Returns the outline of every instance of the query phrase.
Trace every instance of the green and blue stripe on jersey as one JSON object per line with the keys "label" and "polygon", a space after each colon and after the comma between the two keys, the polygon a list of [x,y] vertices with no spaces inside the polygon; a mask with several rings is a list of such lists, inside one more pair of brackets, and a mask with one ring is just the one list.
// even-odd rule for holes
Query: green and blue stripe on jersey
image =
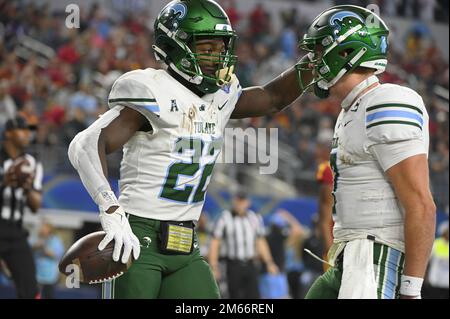
{"label": "green and blue stripe on jersey", "polygon": [[423,114],[422,110],[418,107],[406,104],[396,103],[387,103],[369,107],[366,111],[366,129],[377,126],[382,125],[396,124],[403,125],[410,125],[415,126],[422,129],[424,123]]}
{"label": "green and blue stripe on jersey", "polygon": [[157,115],[159,115],[160,111],[160,107],[157,103],[156,99],[146,98],[115,98],[113,99],[109,99],[108,102],[111,103],[130,103],[134,105],[134,106],[141,107]]}

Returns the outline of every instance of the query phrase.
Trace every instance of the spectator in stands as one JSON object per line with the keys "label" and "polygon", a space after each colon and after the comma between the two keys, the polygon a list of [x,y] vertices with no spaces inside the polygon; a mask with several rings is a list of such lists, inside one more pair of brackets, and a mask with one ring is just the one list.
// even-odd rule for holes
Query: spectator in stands
{"label": "spectator in stands", "polygon": [[438,4],[437,0],[418,0],[419,6],[419,15],[420,19],[424,22],[434,22],[435,18],[435,9],[437,8]]}
{"label": "spectator in stands", "polygon": [[7,80],[3,79],[4,80],[0,80],[0,135],[3,131],[4,125],[8,119],[13,118],[16,114],[17,110],[15,102],[9,94],[9,83]]}
{"label": "spectator in stands", "polygon": [[85,111],[81,108],[75,108],[70,110],[70,115],[69,113],[70,120],[63,125],[61,135],[61,141],[63,145],[68,146],[75,136],[77,134],[87,128],[86,119],[86,115]]}
{"label": "spectator in stands", "polygon": [[250,31],[251,37],[258,40],[262,38],[268,30],[269,24],[269,14],[265,9],[262,3],[258,3],[255,7],[250,14]]}
{"label": "spectator in stands", "polygon": [[34,101],[31,99],[27,101],[26,101],[23,106],[19,112],[19,115],[23,118],[24,118],[28,125],[34,129],[38,128],[39,122],[39,118],[37,114],[35,105]]}
{"label": "spectator in stands", "polygon": [[314,146],[309,138],[302,138],[298,143],[298,149],[297,154],[303,165],[303,169],[306,170],[311,170],[313,169],[315,165],[314,150]]}
{"label": "spectator in stands", "polygon": [[444,211],[448,212],[448,208],[449,204],[448,200],[449,188],[449,177],[448,173],[449,169],[449,152],[448,143],[444,141],[437,142],[436,152],[430,156],[430,177],[432,181],[433,189],[432,189],[438,210]]}
{"label": "spectator in stands", "polygon": [[42,299],[54,299],[54,290],[59,278],[59,272],[58,265],[60,260],[64,253],[64,246],[62,241],[60,238],[55,232],[54,226],[48,221],[44,220],[40,227],[37,238],[31,239],[32,247],[34,254],[36,265],[36,275],[37,281],[40,287]]}
{"label": "spectator in stands", "polygon": [[426,282],[427,283],[424,288],[424,297],[434,299],[449,299],[449,225],[448,220],[441,223],[438,228],[438,237],[434,243],[432,252],[428,267]]}
{"label": "spectator in stands", "polygon": [[295,60],[298,54],[297,51],[297,35],[293,27],[294,26],[289,26],[285,27],[281,34],[280,39],[280,46],[283,53],[285,59],[289,61]]}
{"label": "spectator in stands", "polygon": [[401,0],[400,6],[399,6],[398,10],[398,14],[401,16],[407,17],[408,18],[417,17],[418,9],[417,0]]}
{"label": "spectator in stands", "polygon": [[63,61],[70,64],[74,64],[78,62],[79,61],[81,57],[79,52],[78,51],[77,39],[75,37],[72,39],[66,44],[59,48],[58,53],[58,57]]}
{"label": "spectator in stands", "polygon": [[321,231],[319,221],[319,216],[316,214],[312,216],[311,223],[311,230],[309,235],[307,239],[305,240],[303,248],[304,248],[303,256],[304,270],[302,274],[302,283],[304,288],[308,289],[311,285],[319,276],[323,274],[324,270],[324,265],[319,260],[315,258],[304,250],[310,250],[314,255],[319,257],[323,256],[324,250],[324,243],[322,239]]}
{"label": "spectator in stands", "polygon": [[236,3],[235,0],[227,0],[223,5],[223,7],[227,14],[229,18],[230,22],[233,27],[237,27],[241,18],[241,14],[238,11],[236,7]]}
{"label": "spectator in stands", "polygon": [[292,299],[298,299],[302,298],[301,278],[304,266],[301,260],[301,244],[304,239],[305,234],[302,228],[302,233],[297,236],[291,233],[286,242],[286,250],[285,257],[286,255],[285,269],[287,276],[289,288],[289,294]]}
{"label": "spectator in stands", "polygon": [[91,93],[89,86],[85,84],[79,84],[79,90],[70,98],[69,103],[70,108],[73,109],[79,108],[83,110],[84,114],[86,115],[85,120],[85,125],[89,126],[91,124],[97,119],[97,112],[98,104],[97,100]]}
{"label": "spectator in stands", "polygon": [[381,12],[385,17],[393,17],[397,15],[397,10],[400,0],[384,0],[386,1],[382,1]]}
{"label": "spectator in stands", "polygon": [[292,246],[303,235],[303,231],[302,227],[295,217],[291,215],[288,211],[280,209],[281,210],[276,211],[270,219],[268,233],[266,237],[273,259],[279,270],[278,274],[272,274],[265,269],[263,270],[263,274],[260,279],[260,291],[262,299],[284,299],[290,297],[290,296],[294,298],[296,291],[294,294],[290,294],[286,265],[286,261],[288,245]]}
{"label": "spectator in stands", "polygon": [[449,17],[449,1],[447,0],[438,0],[438,6],[436,14],[436,19],[441,22],[447,22],[448,25]]}

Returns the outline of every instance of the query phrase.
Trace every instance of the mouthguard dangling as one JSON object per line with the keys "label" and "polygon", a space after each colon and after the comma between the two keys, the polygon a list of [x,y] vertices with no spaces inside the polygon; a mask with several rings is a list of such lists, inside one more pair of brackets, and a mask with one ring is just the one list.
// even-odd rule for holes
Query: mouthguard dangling
{"label": "mouthguard dangling", "polygon": [[223,86],[229,84],[232,78],[232,74],[234,73],[234,65],[232,65],[232,66],[221,69],[216,72],[216,74],[217,82],[218,86]]}

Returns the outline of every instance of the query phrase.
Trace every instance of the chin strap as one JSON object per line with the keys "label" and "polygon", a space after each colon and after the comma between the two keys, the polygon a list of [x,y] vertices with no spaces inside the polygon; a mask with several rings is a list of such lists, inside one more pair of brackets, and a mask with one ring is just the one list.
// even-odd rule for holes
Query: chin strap
{"label": "chin strap", "polygon": [[170,60],[167,55],[162,49],[155,45],[152,45],[152,47],[155,52],[155,57],[157,61],[162,61],[176,73],[184,79],[190,83],[197,85],[201,84],[203,80],[203,76],[198,75],[196,76],[191,76],[179,70]]}
{"label": "chin strap", "polygon": [[318,97],[322,99],[325,99],[329,97],[330,93],[328,89],[324,89],[320,87],[319,86],[316,82],[314,85],[314,94]]}

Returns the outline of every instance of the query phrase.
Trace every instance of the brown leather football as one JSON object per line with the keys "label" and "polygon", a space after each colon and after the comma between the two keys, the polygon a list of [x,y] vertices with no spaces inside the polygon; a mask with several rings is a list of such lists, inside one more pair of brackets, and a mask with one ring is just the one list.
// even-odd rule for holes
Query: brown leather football
{"label": "brown leather football", "polygon": [[116,278],[120,276],[128,270],[132,263],[132,256],[130,256],[127,264],[113,261],[112,257],[114,245],[114,240],[109,243],[102,251],[98,251],[98,246],[105,235],[105,231],[99,231],[87,235],[81,238],[70,247],[62,258],[59,264],[59,269],[61,273],[68,276],[74,274],[74,267],[78,267],[79,273],[79,281],[83,283],[96,284]]}

